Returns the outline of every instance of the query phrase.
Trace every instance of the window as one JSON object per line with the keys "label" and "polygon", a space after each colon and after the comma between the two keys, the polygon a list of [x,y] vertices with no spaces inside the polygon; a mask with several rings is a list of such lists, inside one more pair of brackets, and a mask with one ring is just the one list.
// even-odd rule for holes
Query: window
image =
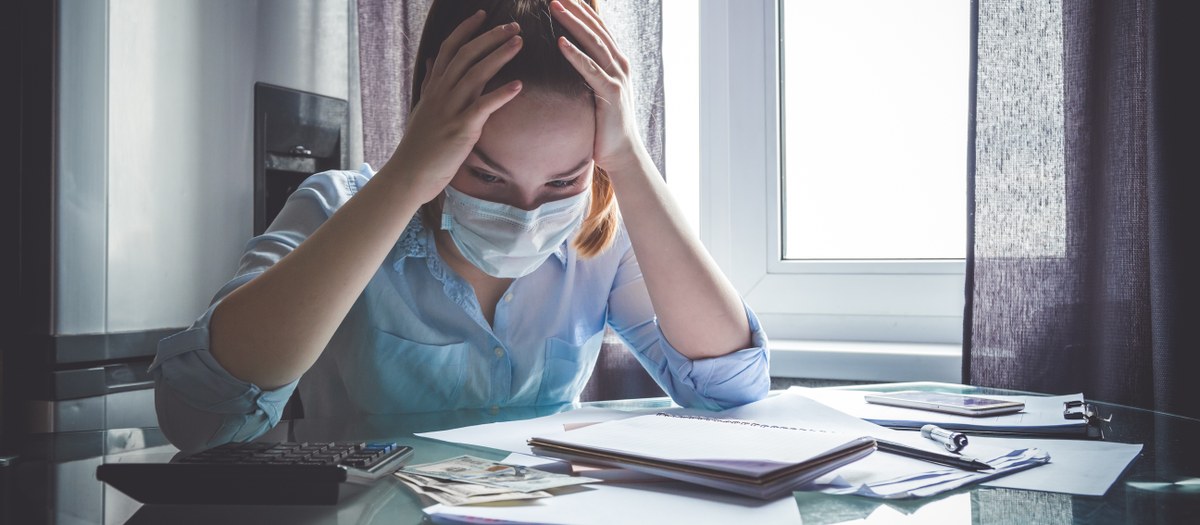
{"label": "window", "polygon": [[964,259],[966,244],[966,170],[969,74],[969,3],[958,0],[859,0],[852,2],[786,0],[780,3],[781,46],[782,180],[781,202],[783,257],[788,260],[901,260]]}
{"label": "window", "polygon": [[[704,243],[776,340],[775,349],[821,347],[827,356],[865,354],[861,363],[876,369],[886,366],[885,354],[932,356],[942,374],[912,369],[923,379],[957,380],[962,328],[966,234],[966,167],[969,82],[970,3],[951,0],[829,2],[806,0],[755,0],[688,2],[664,1],[664,69],[668,123],[667,180],[678,199],[698,201],[695,221]],[[700,49],[696,71],[671,48],[686,44],[692,26]],[[696,195],[687,192],[686,172],[677,157],[699,158]],[[859,370],[840,379],[916,379]],[[676,125],[676,115],[689,110],[699,116],[699,126]],[[672,136],[681,128],[699,130],[694,143]],[[790,375],[778,366],[788,359],[773,358],[774,375]],[[698,10],[697,25],[686,25],[688,10]],[[699,93],[693,104],[683,92]]]}

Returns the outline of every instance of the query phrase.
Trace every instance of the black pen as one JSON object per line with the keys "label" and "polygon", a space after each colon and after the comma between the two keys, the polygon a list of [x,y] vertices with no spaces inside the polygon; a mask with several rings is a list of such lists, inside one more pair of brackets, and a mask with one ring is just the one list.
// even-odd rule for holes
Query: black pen
{"label": "black pen", "polygon": [[992,466],[976,459],[959,456],[954,456],[926,450],[890,441],[876,439],[878,450],[889,453],[918,459],[934,463],[973,471],[990,470]]}

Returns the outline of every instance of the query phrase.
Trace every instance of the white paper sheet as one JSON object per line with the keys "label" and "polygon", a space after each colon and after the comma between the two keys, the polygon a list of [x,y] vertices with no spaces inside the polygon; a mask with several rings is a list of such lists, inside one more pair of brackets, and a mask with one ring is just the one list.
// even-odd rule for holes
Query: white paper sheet
{"label": "white paper sheet", "polygon": [[416,434],[417,436],[456,443],[480,446],[527,454],[531,454],[531,450],[526,443],[527,439],[535,435],[562,432],[564,424],[600,422],[671,410],[653,409],[634,411],[585,407],[539,418],[483,424],[454,429]]}
{"label": "white paper sheet", "polygon": [[1021,439],[982,437],[971,436],[969,448],[977,442],[981,444],[1000,444],[1004,446],[1031,446],[1047,451],[1052,458],[1049,464],[1001,478],[985,482],[986,486],[1055,492],[1089,496],[1102,496],[1125,469],[1141,452],[1144,445],[1082,440],[1036,439]]}

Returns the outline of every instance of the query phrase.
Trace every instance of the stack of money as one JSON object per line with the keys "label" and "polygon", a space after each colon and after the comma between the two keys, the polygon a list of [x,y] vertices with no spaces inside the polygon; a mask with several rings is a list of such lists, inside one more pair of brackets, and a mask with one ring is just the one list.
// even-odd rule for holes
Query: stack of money
{"label": "stack of money", "polygon": [[601,480],[580,476],[570,476],[552,473],[522,466],[509,465],[468,455],[464,455],[437,462],[405,467],[393,474],[413,491],[446,505],[461,505],[552,497],[555,489],[596,482]]}

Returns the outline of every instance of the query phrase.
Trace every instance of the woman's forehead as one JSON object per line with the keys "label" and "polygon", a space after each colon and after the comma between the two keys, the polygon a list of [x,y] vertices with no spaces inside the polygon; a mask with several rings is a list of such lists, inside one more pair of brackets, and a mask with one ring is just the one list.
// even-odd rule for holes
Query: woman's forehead
{"label": "woman's forehead", "polygon": [[494,167],[510,171],[505,175],[523,175],[546,176],[560,174],[578,166],[581,160],[591,158],[594,138],[594,110],[590,100],[536,94],[518,96],[492,115],[484,126],[476,149],[486,155],[487,160],[499,165]]}

